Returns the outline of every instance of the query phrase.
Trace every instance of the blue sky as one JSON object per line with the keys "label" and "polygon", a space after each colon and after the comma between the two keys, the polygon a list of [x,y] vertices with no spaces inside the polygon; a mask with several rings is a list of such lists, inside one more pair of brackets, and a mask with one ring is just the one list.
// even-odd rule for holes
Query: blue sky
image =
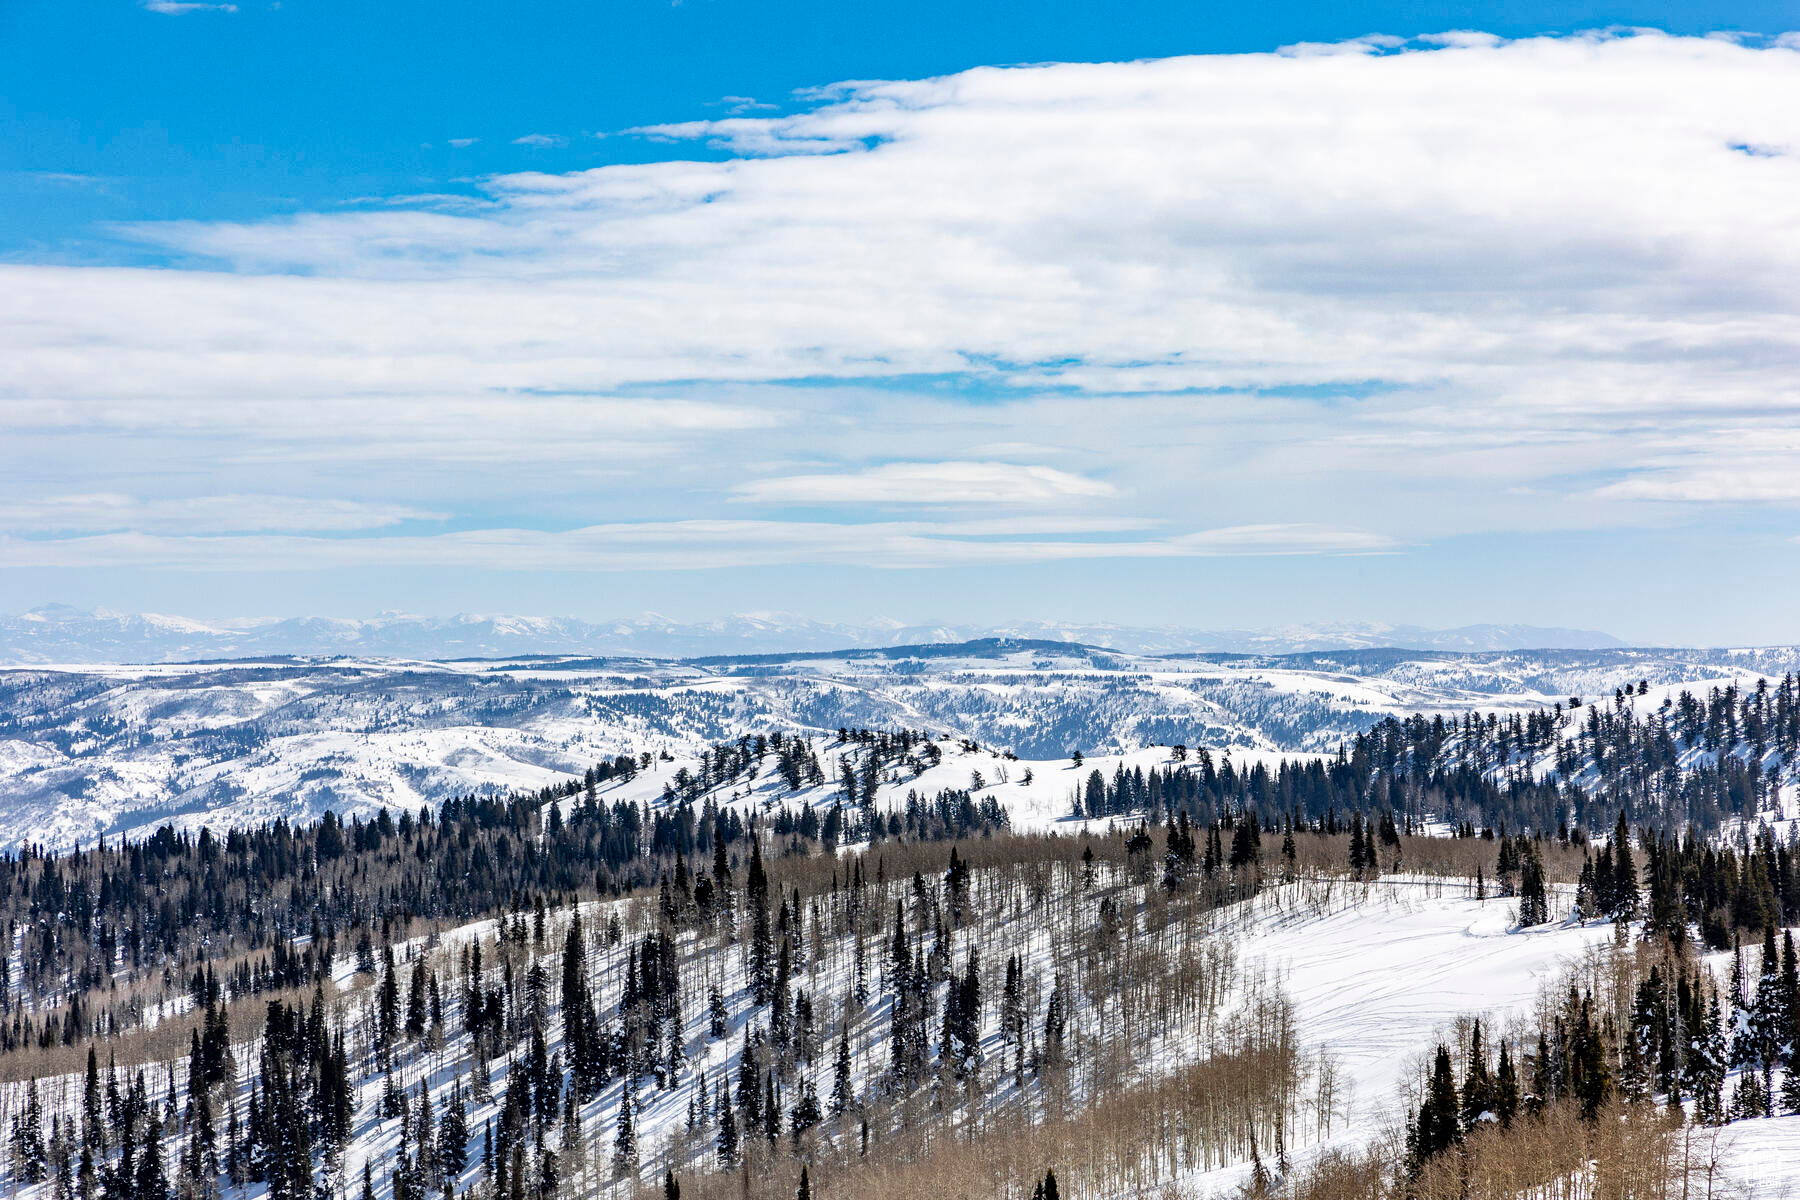
{"label": "blue sky", "polygon": [[481,610],[604,616],[653,609],[688,619],[781,608],[823,618],[988,621],[1034,618],[1243,626],[1346,620],[1576,624],[1659,642],[1800,641],[1800,495],[1794,223],[1800,81],[1792,5],[1033,5],[514,4],[242,0],[234,6],[87,1],[0,5],[0,580],[0,609],[59,602],[207,616]]}

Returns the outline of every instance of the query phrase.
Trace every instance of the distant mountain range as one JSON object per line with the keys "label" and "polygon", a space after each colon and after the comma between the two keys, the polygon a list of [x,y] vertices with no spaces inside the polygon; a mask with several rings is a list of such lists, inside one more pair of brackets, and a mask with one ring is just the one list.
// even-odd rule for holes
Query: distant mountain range
{"label": "distant mountain range", "polygon": [[122,614],[54,605],[0,618],[0,663],[16,665],[174,662],[278,656],[357,656],[435,660],[528,655],[639,655],[664,658],[797,652],[968,641],[988,637],[1008,637],[1099,646],[1136,654],[1211,653],[1281,654],[1385,647],[1469,652],[1548,648],[1601,649],[1625,646],[1617,637],[1591,630],[1488,624],[1442,629],[1376,624],[1336,624],[1253,631],[1026,621],[999,626],[917,625],[878,620],[862,624],[821,622],[789,614],[742,614],[711,622],[682,623],[654,614],[609,621],[494,615],[429,616],[390,613],[367,619],[313,617],[207,621],[153,614]]}

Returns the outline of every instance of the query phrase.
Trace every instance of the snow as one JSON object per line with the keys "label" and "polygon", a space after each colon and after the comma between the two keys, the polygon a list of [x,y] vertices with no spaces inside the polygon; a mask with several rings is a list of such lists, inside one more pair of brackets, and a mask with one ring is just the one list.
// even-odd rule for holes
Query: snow
{"label": "snow", "polygon": [[[329,659],[35,668],[0,673],[0,788],[8,818],[0,850],[29,839],[57,849],[104,834],[142,836],[166,820],[239,824],[436,803],[453,795],[553,785],[605,756],[665,750],[690,767],[709,744],[779,729],[830,742],[838,726],[923,729],[1018,753],[1004,785],[991,769],[983,775],[1031,828],[1050,823],[1068,788],[1067,754],[1077,747],[1110,773],[1111,760],[1164,761],[1158,746],[1179,742],[1244,761],[1327,753],[1386,716],[1530,711],[1576,694],[1609,703],[1614,687],[1649,677],[1653,690],[1630,703],[1643,713],[1683,687],[1754,686],[1758,667],[1787,665],[1786,652],[1552,651],[1459,655],[1380,651],[1273,658],[1151,657],[1041,644],[708,660],[545,658],[434,662],[363,655]],[[1042,781],[1030,788],[1018,783],[1027,764]],[[1789,783],[1785,802],[1800,815],[1800,793]]]}
{"label": "snow", "polygon": [[[1367,883],[1316,879],[1275,886],[1224,914],[1217,935],[1235,946],[1241,978],[1276,977],[1292,1002],[1308,1054],[1325,1051],[1339,1074],[1342,1101],[1328,1135],[1316,1140],[1309,1122],[1297,1122],[1290,1153],[1301,1166],[1324,1147],[1356,1147],[1401,1118],[1425,1057],[1461,1018],[1476,1016],[1497,1032],[1528,1012],[1544,987],[1584,955],[1614,938],[1612,925],[1559,922],[1527,930],[1515,929],[1510,901],[1476,900],[1463,880],[1398,876]],[[685,1015],[689,1065],[686,1082],[666,1091],[642,1087],[637,1125],[644,1179],[660,1173],[663,1150],[680,1134],[697,1069],[714,1083],[733,1062],[750,1009],[747,994],[727,982],[731,1033],[716,1043],[706,1038],[704,1005],[690,1005]],[[1732,1124],[1718,1138],[1724,1177],[1767,1198],[1800,1193],[1800,1116]],[[366,1158],[374,1164],[379,1196],[387,1196],[386,1167],[398,1142],[398,1122],[379,1119],[380,1075],[365,1075],[358,1094],[352,1143],[344,1157],[345,1178],[356,1179]],[[497,925],[490,918],[396,945],[403,981],[410,959],[422,952],[449,964],[472,938],[491,948]],[[992,918],[984,936],[1019,949],[1029,970],[1046,968],[1056,951],[1028,916]],[[427,1077],[440,1113],[467,1041],[455,1036],[443,1055],[409,1056],[398,1077],[410,1088]],[[616,1081],[583,1111],[591,1155],[605,1166],[621,1089]],[[795,981],[824,1002],[848,989],[850,964],[842,952],[827,962],[813,961]],[[859,1026],[875,1036],[855,1066],[860,1088],[886,1065],[884,1001],[877,998]],[[684,975],[691,988],[722,970],[727,981],[740,980],[737,949],[693,958],[692,935],[684,935]],[[1248,1178],[1247,1161],[1181,1179],[1188,1195],[1230,1195]],[[1205,1051],[1202,1044],[1140,1046],[1137,1064],[1145,1072],[1165,1072]],[[630,936],[621,947],[590,951],[590,975],[615,1000]],[[587,902],[578,909],[592,939],[615,910],[632,926],[636,901]],[[505,1059],[491,1062],[495,1102],[469,1109],[475,1160],[479,1158],[481,1130],[504,1094]],[[358,987],[352,954],[345,952],[335,962],[334,980],[341,989]],[[46,1097],[77,1095],[73,1077],[45,1082]],[[997,1059],[996,1014],[990,1005],[986,1018],[988,1059]],[[559,945],[567,913],[552,913],[548,944]],[[457,989],[446,988],[447,1020],[459,1028]],[[242,1081],[254,1074],[248,1047],[239,1047]],[[45,1200],[49,1192],[21,1187],[24,1200]],[[1000,960],[991,950],[986,956],[990,971]]]}

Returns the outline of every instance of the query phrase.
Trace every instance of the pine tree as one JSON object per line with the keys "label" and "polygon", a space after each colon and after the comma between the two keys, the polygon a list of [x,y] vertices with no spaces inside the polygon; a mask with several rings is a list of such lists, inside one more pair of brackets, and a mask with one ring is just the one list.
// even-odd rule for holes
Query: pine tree
{"label": "pine tree", "polygon": [[1060,979],[1054,985],[1047,1005],[1043,1039],[1043,1061],[1045,1066],[1053,1068],[1063,1066],[1065,1059],[1064,1043],[1066,1027],[1066,1017]]}
{"label": "pine tree", "polygon": [[1465,1133],[1474,1130],[1484,1117],[1494,1111],[1493,1085],[1488,1069],[1480,1022],[1476,1020],[1473,1026],[1461,1099],[1460,1124]]}
{"label": "pine tree", "polygon": [[728,1012],[722,992],[718,985],[714,984],[710,989],[708,1006],[709,1026],[709,1037],[714,1040],[720,1040],[728,1034]]}
{"label": "pine tree", "polygon": [[850,1046],[847,1029],[841,1035],[834,1063],[834,1076],[831,1106],[831,1112],[834,1117],[841,1117],[853,1104]]}
{"label": "pine tree", "polygon": [[613,1151],[613,1165],[615,1174],[622,1176],[635,1169],[637,1152],[633,1108],[636,1101],[629,1076],[621,1089]]}
{"label": "pine tree", "polygon": [[1543,924],[1549,920],[1548,901],[1543,876],[1542,864],[1535,847],[1531,846],[1521,857],[1520,869],[1519,920],[1521,926],[1529,927]]}
{"label": "pine tree", "polygon": [[1610,915],[1615,921],[1624,922],[1635,918],[1639,913],[1640,897],[1637,873],[1631,850],[1631,838],[1623,810],[1621,809],[1612,841],[1613,875],[1610,890]]}
{"label": "pine tree", "polygon": [[803,1164],[795,1200],[811,1200],[812,1195],[810,1185],[808,1168]]}
{"label": "pine tree", "polygon": [[427,1021],[427,983],[424,962],[422,958],[415,962],[408,991],[405,1030],[409,1038],[418,1039],[424,1035]]}
{"label": "pine tree", "polygon": [[1620,1067],[1620,1090],[1626,1101],[1639,1102],[1649,1099],[1652,1089],[1660,1017],[1658,1011],[1660,979],[1654,966],[1651,975],[1640,982],[1635,995],[1630,1026],[1619,1047]]}
{"label": "pine tree", "polygon": [[726,1094],[726,1082],[721,1078],[716,1086],[715,1113],[718,1128],[716,1146],[720,1163],[727,1167],[734,1165],[737,1159],[739,1144],[737,1126],[733,1108]]}
{"label": "pine tree", "polygon": [[800,1150],[805,1133],[820,1123],[822,1114],[815,1083],[809,1076],[800,1086],[800,1098],[794,1105],[789,1115],[790,1134],[796,1153]]}
{"label": "pine tree", "polygon": [[765,1079],[766,1092],[762,1108],[763,1124],[763,1132],[766,1140],[772,1146],[779,1140],[781,1129],[781,1103],[776,1089],[775,1070],[770,1070]]}
{"label": "pine tree", "polygon": [[199,1090],[190,1094],[190,1143],[195,1175],[203,1177],[209,1181],[219,1173],[220,1167],[212,1102],[208,1091],[203,1085]]}
{"label": "pine tree", "polygon": [[135,1189],[135,1200],[168,1200],[168,1186],[162,1160],[161,1139],[153,1126],[147,1133],[138,1162]]}
{"label": "pine tree", "polygon": [[1518,1080],[1507,1042],[1502,1040],[1499,1062],[1494,1081],[1494,1111],[1503,1127],[1510,1127],[1519,1104]]}
{"label": "pine tree", "polygon": [[1462,1141],[1462,1135],[1458,1116],[1459,1104],[1448,1048],[1441,1044],[1437,1050],[1426,1095],[1421,1105],[1414,1127],[1414,1161],[1418,1166]]}
{"label": "pine tree", "polygon": [[1745,970],[1742,951],[1740,946],[1734,952],[1729,980],[1731,1007],[1727,1028],[1729,1038],[1728,1067],[1735,1069],[1753,1065],[1756,1061],[1757,1049],[1753,1028],[1753,1003]]}
{"label": "pine tree", "polygon": [[103,1111],[95,1046],[89,1044],[83,1098],[83,1146],[104,1152],[109,1142]]}
{"label": "pine tree", "polygon": [[451,1098],[446,1106],[439,1126],[437,1140],[437,1155],[439,1168],[446,1180],[452,1183],[460,1178],[467,1165],[467,1149],[468,1133],[466,1108],[460,1080],[453,1084]]}
{"label": "pine tree", "polygon": [[136,1149],[133,1126],[134,1122],[122,1122],[115,1128],[119,1137],[120,1153],[117,1163],[104,1172],[103,1185],[104,1200],[131,1200],[135,1196],[136,1180]]}
{"label": "pine tree", "polygon": [[1754,1046],[1755,1062],[1761,1071],[1765,1098],[1770,1089],[1770,1078],[1773,1069],[1778,1063],[1786,1031],[1790,1023],[1789,1004],[1784,994],[1780,959],[1774,938],[1774,925],[1765,926],[1759,975],[1749,1031]]}
{"label": "pine tree", "polygon": [[1023,1069],[1025,1030],[1025,1006],[1023,990],[1022,963],[1016,951],[1008,959],[1001,1003],[1000,1020],[1003,1045],[1013,1050],[1015,1083],[1020,1081]]}
{"label": "pine tree", "polygon": [[396,966],[391,946],[384,946],[383,951],[383,974],[378,997],[378,1025],[379,1043],[384,1062],[388,1061],[398,1032],[398,984],[396,976]]}
{"label": "pine tree", "polygon": [[24,1182],[32,1184],[41,1182],[47,1177],[48,1159],[42,1126],[42,1108],[37,1081],[34,1077],[28,1084],[24,1111],[14,1116],[12,1128],[12,1144],[14,1159],[19,1176]]}
{"label": "pine tree", "polygon": [[1697,992],[1691,1004],[1687,1029],[1688,1049],[1685,1058],[1683,1080],[1686,1092],[1696,1101],[1696,1118],[1703,1124],[1713,1125],[1722,1124],[1724,1119],[1723,1084],[1726,1072],[1725,1039],[1716,992],[1707,987],[1704,1000]]}
{"label": "pine tree", "polygon": [[758,1005],[768,1003],[773,980],[774,947],[767,892],[767,879],[760,852],[760,841],[752,834],[752,855],[747,877],[746,898],[751,908],[752,930],[748,970],[753,998]]}

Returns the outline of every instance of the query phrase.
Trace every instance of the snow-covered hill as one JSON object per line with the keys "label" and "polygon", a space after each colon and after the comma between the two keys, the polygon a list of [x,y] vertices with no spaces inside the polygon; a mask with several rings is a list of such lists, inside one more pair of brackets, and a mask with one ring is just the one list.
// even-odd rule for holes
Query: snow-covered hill
{"label": "snow-covered hill", "polygon": [[[1368,883],[1314,878],[1279,885],[1217,914],[1181,961],[1210,984],[1204,1001],[1185,1006],[1170,1030],[1121,1059],[1104,976],[1083,972],[1072,939],[1054,936],[1041,907],[1003,898],[1020,886],[999,872],[977,871],[973,893],[988,900],[953,938],[945,959],[954,971],[969,945],[981,947],[985,1002],[978,1028],[981,1088],[936,1102],[997,1111],[1047,1105],[1036,1069],[1012,1073],[998,978],[1009,955],[1019,955],[1025,1007],[1034,1026],[1054,981],[1089,1022],[1069,1032],[1077,1088],[1144,1086],[1227,1050],[1242,1028],[1291,1029],[1303,1075],[1280,1151],[1300,1172],[1326,1152],[1352,1150],[1404,1126],[1436,1043],[1457,1041],[1457,1023],[1478,1017],[1493,1036],[1518,1037],[1547,989],[1614,938],[1614,927],[1562,921],[1519,930],[1508,901],[1477,898],[1468,879],[1399,876]],[[350,1107],[347,1143],[313,1173],[326,1190],[353,1190],[366,1172],[374,1200],[392,1200],[421,1103],[437,1114],[465,1106],[465,1155],[453,1178],[458,1194],[487,1195],[487,1153],[520,1077],[530,1079],[530,1057],[476,1049],[463,1008],[472,947],[492,978],[542,961],[553,979],[573,919],[588,952],[584,978],[609,1026],[641,945],[659,930],[653,905],[627,900],[587,902],[553,911],[536,936],[520,914],[517,942],[498,940],[502,925],[490,918],[395,944],[399,986],[419,971],[444,979],[441,1027],[397,1052],[388,1077],[372,1047],[376,988],[349,954],[335,961],[331,1001],[349,1031]],[[690,1186],[720,1167],[714,1097],[737,1088],[747,1046],[763,1047],[768,1009],[752,998],[743,946],[683,930],[673,937],[681,999],[669,1029],[674,1067],[629,1087],[615,1081],[551,1119],[537,1146],[555,1148],[560,1181],[574,1196],[627,1196],[671,1170]],[[873,1113],[879,1136],[888,1134],[892,1009],[879,954],[866,972],[869,999],[853,999],[865,960],[834,895],[830,907],[812,906],[810,950],[792,974],[814,1044],[805,1067],[825,1112],[805,1135],[814,1164],[854,1159],[859,1111]],[[1790,1150],[1800,1139],[1800,1116],[1785,1115],[1698,1132],[1718,1145],[1692,1152],[1726,1194],[1785,1195],[1800,1177]],[[1158,1169],[1182,1195],[1239,1196],[1252,1175],[1255,1143],[1210,1142],[1191,1130],[1189,1146],[1205,1145],[1196,1162],[1172,1154]],[[1103,870],[1097,887],[1077,889],[1065,863],[1051,877],[1072,926],[1096,926],[1110,904],[1138,900],[1121,871]],[[233,1047],[234,1070],[221,1092],[240,1113],[258,1092],[258,1040]],[[79,1073],[35,1079],[30,1085],[53,1114],[79,1122]],[[1108,1197],[1133,1194],[1090,1177],[1115,1165],[1091,1147],[1065,1147],[1071,1156],[1053,1165]],[[788,1134],[764,1152],[752,1126],[732,1135],[762,1171],[798,1172],[784,1153]],[[556,992],[542,1050],[558,1068],[569,1061],[567,1009]],[[153,1101],[166,1093],[170,1112],[187,1112],[186,1075],[152,1064]],[[0,1162],[0,1179],[24,1200],[51,1200],[56,1182],[23,1183],[17,1155]],[[834,1048],[841,1036],[850,1104],[844,1118],[832,1118]],[[164,1162],[180,1162],[188,1127],[172,1120],[159,1128]],[[26,1109],[26,1083],[0,1084],[0,1112]],[[910,884],[877,887],[871,909],[885,917]],[[408,1101],[401,1114],[385,1110],[388,1080]],[[233,1192],[257,1200],[272,1194],[263,1182],[249,1182]],[[630,1159],[619,1160],[620,1127],[631,1130]],[[1137,972],[1160,959],[1138,952]]]}
{"label": "snow-covered hill", "polygon": [[[782,729],[825,740],[840,727],[913,728],[954,735],[1017,757],[1006,769],[1011,778],[1058,779],[1074,748],[1092,755],[1186,744],[1218,752],[1325,753],[1384,717],[1418,712],[1519,711],[1645,679],[1657,686],[1776,676],[1800,664],[1796,651],[1552,651],[1487,653],[1347,651],[1290,656],[1136,656],[1054,642],[990,642],[863,651],[675,660],[565,657],[439,662],[354,658],[121,667],[41,667],[0,673],[0,847],[36,840],[56,847],[114,832],[141,832],[164,820],[234,824],[434,803],[453,795],[551,785],[619,753],[670,755],[670,772],[720,741]],[[958,768],[954,786],[966,786],[974,764]]]}

